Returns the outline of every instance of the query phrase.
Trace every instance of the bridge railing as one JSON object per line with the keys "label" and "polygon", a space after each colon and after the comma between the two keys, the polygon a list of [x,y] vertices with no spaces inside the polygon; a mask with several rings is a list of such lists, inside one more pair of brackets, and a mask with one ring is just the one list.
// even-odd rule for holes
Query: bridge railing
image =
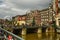
{"label": "bridge railing", "polygon": [[3,33],[4,37],[5,40],[10,40],[8,39],[17,40],[25,40],[20,37],[4,29],[0,27],[1,33]]}

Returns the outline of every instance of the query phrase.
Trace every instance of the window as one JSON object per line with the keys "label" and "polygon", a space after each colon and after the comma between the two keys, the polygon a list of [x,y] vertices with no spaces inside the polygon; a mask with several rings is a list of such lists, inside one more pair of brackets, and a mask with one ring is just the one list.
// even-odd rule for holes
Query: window
{"label": "window", "polygon": [[43,15],[45,14],[40,14]]}
{"label": "window", "polygon": [[48,13],[47,12],[47,14],[48,14]]}
{"label": "window", "polygon": [[45,21],[48,21],[48,19],[45,19]]}
{"label": "window", "polygon": [[41,19],[41,21],[44,21],[44,19]]}

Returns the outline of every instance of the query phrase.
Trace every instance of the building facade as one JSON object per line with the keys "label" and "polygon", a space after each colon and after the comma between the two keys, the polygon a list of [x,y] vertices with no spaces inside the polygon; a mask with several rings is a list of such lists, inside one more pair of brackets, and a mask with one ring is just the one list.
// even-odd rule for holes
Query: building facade
{"label": "building facade", "polygon": [[12,17],[12,20],[14,20],[14,24],[16,25],[20,25],[24,24],[25,26],[26,22],[26,15],[18,15],[14,17]]}
{"label": "building facade", "polygon": [[38,25],[42,25],[43,23],[46,24],[46,23],[49,24],[47,23],[52,22],[52,20],[53,14],[52,9],[46,8],[48,9],[38,10],[34,10],[27,14],[27,23],[30,23],[28,22],[32,23],[33,22],[33,18],[35,18],[35,24]]}
{"label": "building facade", "polygon": [[51,5],[53,5],[53,9],[56,13],[56,16],[58,14],[59,10],[58,10],[60,7],[60,0],[52,0],[53,4]]}
{"label": "building facade", "polygon": [[41,20],[40,22],[41,18],[40,20],[40,11],[38,10],[33,10],[28,13],[27,14],[27,24],[31,24],[32,26],[33,21],[35,21],[35,25],[40,25]]}
{"label": "building facade", "polygon": [[49,10],[50,9],[43,9],[45,10],[41,10],[40,15],[41,13],[41,26],[43,24],[47,24],[49,21],[49,12],[48,14]]}
{"label": "building facade", "polygon": [[44,9],[40,11],[41,16],[40,14],[41,18],[40,16],[41,20],[41,26],[43,24],[48,25],[53,22],[53,16],[55,15],[53,9],[51,8],[46,8],[48,9]]}
{"label": "building facade", "polygon": [[18,15],[14,17],[13,18],[15,22],[13,23],[16,24],[16,23],[20,25],[25,24],[32,25],[32,24],[41,26],[43,24],[47,24],[48,26],[49,22],[52,22],[53,16],[54,13],[53,13],[52,9],[46,8],[48,9],[38,10],[32,10],[29,12],[25,14],[27,15]]}
{"label": "building facade", "polygon": [[60,0],[58,0],[58,13],[60,13]]}

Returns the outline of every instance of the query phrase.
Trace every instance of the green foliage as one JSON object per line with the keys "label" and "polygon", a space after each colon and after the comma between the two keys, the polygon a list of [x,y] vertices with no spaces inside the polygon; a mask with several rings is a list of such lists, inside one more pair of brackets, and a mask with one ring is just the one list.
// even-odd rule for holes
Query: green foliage
{"label": "green foliage", "polygon": [[35,25],[35,17],[33,17],[32,27],[33,26]]}
{"label": "green foliage", "polygon": [[56,23],[57,22],[53,21],[53,25],[52,25],[55,29],[57,27]]}

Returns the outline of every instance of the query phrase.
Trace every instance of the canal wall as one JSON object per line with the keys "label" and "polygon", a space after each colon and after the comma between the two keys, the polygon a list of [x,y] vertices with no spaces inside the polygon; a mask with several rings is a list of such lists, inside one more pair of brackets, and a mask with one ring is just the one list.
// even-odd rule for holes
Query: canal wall
{"label": "canal wall", "polygon": [[19,34],[24,35],[31,33],[36,33],[40,34],[41,33],[45,33],[46,32],[47,33],[52,32],[50,33],[55,32],[55,29],[53,27],[49,27],[44,30],[42,28],[38,27],[39,28],[24,28],[18,29],[20,28],[12,30],[15,31],[12,33],[16,34],[15,33]]}

